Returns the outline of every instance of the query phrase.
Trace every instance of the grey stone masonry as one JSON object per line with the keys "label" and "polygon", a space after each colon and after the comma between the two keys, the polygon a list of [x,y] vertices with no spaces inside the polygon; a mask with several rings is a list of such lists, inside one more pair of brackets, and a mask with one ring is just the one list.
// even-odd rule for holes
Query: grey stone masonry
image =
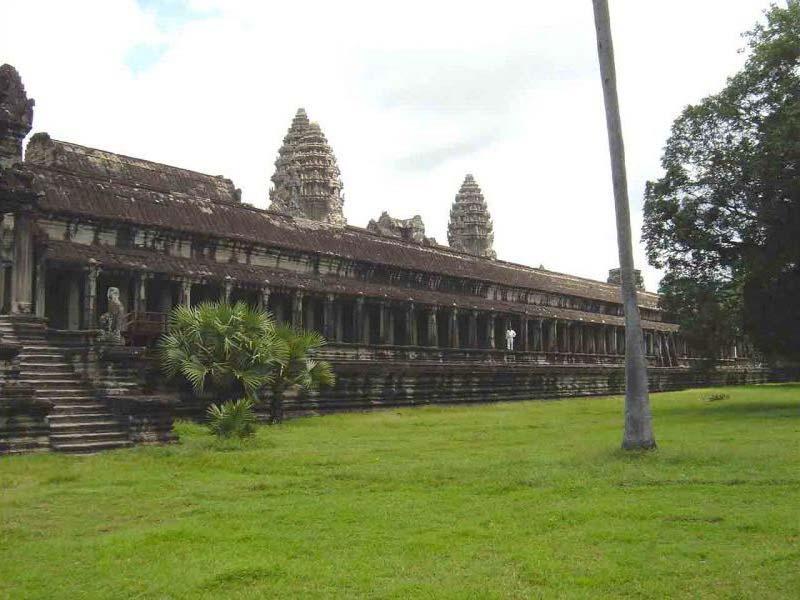
{"label": "grey stone masonry", "polygon": [[497,258],[493,246],[493,224],[482,192],[472,175],[467,174],[451,208],[448,230],[448,243],[452,248],[478,256],[493,259]]}

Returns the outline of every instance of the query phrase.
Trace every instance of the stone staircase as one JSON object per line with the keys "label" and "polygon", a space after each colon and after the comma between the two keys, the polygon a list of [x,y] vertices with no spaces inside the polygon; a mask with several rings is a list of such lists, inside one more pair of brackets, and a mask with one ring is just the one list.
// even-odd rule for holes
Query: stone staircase
{"label": "stone staircase", "polygon": [[47,339],[45,322],[34,317],[0,316],[0,334],[8,341],[20,343],[23,347],[19,355],[20,365],[19,380],[33,387],[36,397],[53,403],[53,408],[48,417],[50,429],[50,448],[56,451],[76,453],[89,453],[132,445],[127,428],[110,412],[105,404],[97,400],[95,391],[90,383],[76,373],[66,358],[65,349]]}

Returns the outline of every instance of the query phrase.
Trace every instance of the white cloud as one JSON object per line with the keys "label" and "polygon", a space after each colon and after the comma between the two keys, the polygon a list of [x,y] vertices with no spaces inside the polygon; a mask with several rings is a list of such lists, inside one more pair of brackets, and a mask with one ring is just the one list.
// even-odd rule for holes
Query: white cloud
{"label": "white cloud", "polygon": [[[36,101],[35,130],[46,130],[54,137],[230,177],[243,189],[245,200],[264,207],[275,155],[297,106],[306,106],[311,118],[320,122],[339,159],[346,192],[345,212],[351,224],[362,225],[385,210],[398,217],[422,214],[429,234],[444,242],[450,205],[466,173],[472,171],[484,191],[494,220],[496,247],[500,258],[601,279],[618,262],[602,100],[596,63],[593,22],[590,2],[420,2],[251,2],[244,0],[146,0],[58,1],[6,0],[0,25],[0,61],[15,64]],[[683,106],[719,89],[742,62],[740,32],[750,29],[770,0],[674,0],[670,2],[615,0],[612,9],[635,233],[640,227],[643,182],[659,175],[659,158],[671,123]],[[646,267],[641,247],[637,255],[650,289],[657,285],[658,273]]]}

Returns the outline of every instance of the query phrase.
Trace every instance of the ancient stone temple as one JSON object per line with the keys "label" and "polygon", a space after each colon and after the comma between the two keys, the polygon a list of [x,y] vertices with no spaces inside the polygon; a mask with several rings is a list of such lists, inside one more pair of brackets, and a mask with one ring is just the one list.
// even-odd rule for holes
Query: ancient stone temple
{"label": "ancient stone temple", "polygon": [[274,186],[270,192],[271,210],[298,218],[304,218],[340,226],[344,226],[342,184],[335,156],[318,124],[309,121],[304,109],[300,108],[295,116],[278,154],[272,179]]}
{"label": "ancient stone temple", "polygon": [[480,188],[472,175],[467,174],[451,208],[448,229],[448,243],[454,249],[490,259],[496,258],[496,254],[493,248],[494,237],[493,226],[484,197]]}
{"label": "ancient stone temple", "polygon": [[[367,229],[344,224],[338,167],[321,131],[299,110],[278,154],[270,211],[243,204],[232,180],[57,140],[41,132],[31,137],[23,160],[21,142],[31,128],[33,104],[14,69],[3,66],[0,77],[0,452],[50,449],[77,453],[171,439],[173,417],[203,414],[204,403],[179,384],[163,380],[153,348],[166,328],[170,309],[211,300],[241,301],[270,310],[277,320],[323,333],[330,342],[318,355],[332,362],[337,378],[336,387],[291,400],[288,412],[298,414],[387,406],[541,398],[619,392],[624,386],[624,324],[619,286],[494,259],[492,227],[480,189],[468,176],[451,211],[450,248],[425,237],[421,219],[399,220],[383,215]],[[763,381],[772,374],[755,366],[744,343],[721,351],[721,367],[713,377],[690,368],[697,360],[674,324],[664,320],[656,294],[638,294],[652,390],[670,389],[699,383]],[[513,352],[503,349],[504,332],[509,324],[518,334]]]}

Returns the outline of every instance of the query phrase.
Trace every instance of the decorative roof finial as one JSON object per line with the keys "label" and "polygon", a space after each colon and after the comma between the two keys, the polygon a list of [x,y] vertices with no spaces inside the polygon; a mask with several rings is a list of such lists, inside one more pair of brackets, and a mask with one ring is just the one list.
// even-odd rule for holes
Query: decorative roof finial
{"label": "decorative roof finial", "polygon": [[7,167],[22,160],[22,141],[30,131],[32,126],[34,100],[27,97],[24,86],[18,73],[15,68],[7,64],[3,64],[0,68],[0,167]]}
{"label": "decorative roof finial", "polygon": [[451,208],[450,219],[448,226],[448,241],[451,247],[458,250],[486,258],[495,259],[497,255],[493,249],[493,224],[480,188],[471,174],[467,174]]}

